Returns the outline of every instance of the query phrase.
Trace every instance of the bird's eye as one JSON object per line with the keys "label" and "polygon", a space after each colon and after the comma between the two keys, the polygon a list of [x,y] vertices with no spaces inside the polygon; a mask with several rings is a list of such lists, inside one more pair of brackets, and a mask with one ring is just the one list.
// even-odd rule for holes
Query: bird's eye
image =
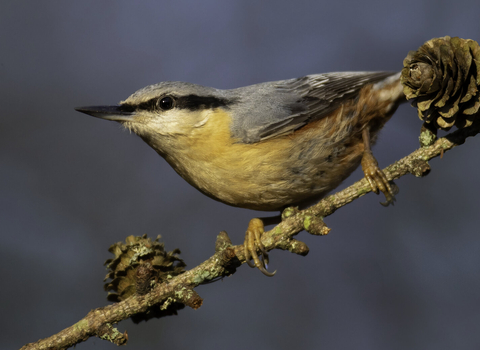
{"label": "bird's eye", "polygon": [[168,110],[173,108],[174,106],[174,100],[172,97],[168,96],[167,96],[165,97],[164,97],[158,101],[158,106],[163,110]]}

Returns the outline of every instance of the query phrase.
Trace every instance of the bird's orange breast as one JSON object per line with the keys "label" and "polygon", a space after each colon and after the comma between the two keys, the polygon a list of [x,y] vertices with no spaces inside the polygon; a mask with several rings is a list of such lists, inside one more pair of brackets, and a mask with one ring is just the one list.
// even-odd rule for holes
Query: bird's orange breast
{"label": "bird's orange breast", "polygon": [[363,149],[359,132],[352,132],[352,127],[343,116],[344,110],[339,110],[328,117],[310,124],[292,134],[255,143],[247,144],[231,138],[230,128],[231,118],[226,110],[220,109],[212,111],[206,123],[189,134],[181,137],[186,139],[180,141],[184,145],[166,156],[167,160],[182,177],[205,194],[229,205],[259,210],[278,210],[288,205],[301,202],[309,198],[324,195],[342,181],[359,165]]}

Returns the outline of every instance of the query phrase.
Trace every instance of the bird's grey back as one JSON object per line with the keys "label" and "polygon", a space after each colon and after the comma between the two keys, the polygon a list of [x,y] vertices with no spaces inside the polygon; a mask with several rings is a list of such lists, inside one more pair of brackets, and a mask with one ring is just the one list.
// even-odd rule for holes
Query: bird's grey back
{"label": "bird's grey back", "polygon": [[222,95],[228,99],[236,102],[228,106],[232,111],[233,120],[231,128],[232,136],[246,143],[252,143],[289,133],[300,128],[310,122],[321,119],[339,107],[345,100],[355,98],[363,86],[381,81],[397,73],[393,72],[341,72],[311,75],[300,78],[279,81],[262,83],[230,90],[223,90]]}

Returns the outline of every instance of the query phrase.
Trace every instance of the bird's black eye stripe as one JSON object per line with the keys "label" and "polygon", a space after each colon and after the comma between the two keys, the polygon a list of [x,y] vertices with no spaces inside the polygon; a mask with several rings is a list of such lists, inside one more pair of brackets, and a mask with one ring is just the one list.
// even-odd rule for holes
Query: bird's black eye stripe
{"label": "bird's black eye stripe", "polygon": [[127,104],[122,104],[117,108],[121,111],[124,112],[133,113],[135,111],[135,107],[133,105]]}
{"label": "bird's black eye stripe", "polygon": [[129,105],[133,108],[137,110],[153,110],[157,109],[157,104],[158,98],[153,98],[155,99],[151,99],[145,102],[140,103],[135,105]]}
{"label": "bird's black eye stripe", "polygon": [[154,98],[136,105],[130,105],[124,104],[125,108],[133,108],[139,110],[148,110],[152,111],[157,110],[168,110],[173,108],[186,109],[192,111],[204,109],[212,109],[220,107],[228,107],[238,101],[236,100],[229,100],[212,96],[200,96],[191,94],[189,95],[176,97],[170,96],[165,96]]}
{"label": "bird's black eye stripe", "polygon": [[176,104],[178,108],[185,109],[192,111],[204,109],[213,109],[221,107],[228,107],[232,104],[236,103],[236,100],[230,100],[222,98],[211,96],[201,96],[190,94],[191,95],[182,96],[177,98]]}
{"label": "bird's black eye stripe", "polygon": [[153,98],[147,101],[134,105],[129,105],[125,104],[122,106],[130,106],[125,108],[130,108],[138,110],[146,110],[150,111],[159,110],[166,110],[171,109],[176,106],[175,105],[175,100],[173,97],[169,96],[164,96],[160,98]]}

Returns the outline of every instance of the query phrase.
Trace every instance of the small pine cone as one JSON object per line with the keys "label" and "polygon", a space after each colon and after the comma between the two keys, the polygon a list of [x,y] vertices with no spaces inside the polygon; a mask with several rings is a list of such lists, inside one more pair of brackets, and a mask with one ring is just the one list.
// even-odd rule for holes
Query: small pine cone
{"label": "small pine cone", "polygon": [[115,255],[115,258],[109,259],[104,263],[109,271],[104,281],[111,279],[104,286],[105,291],[114,291],[109,293],[107,299],[114,302],[122,301],[134,294],[146,294],[156,282],[160,283],[167,280],[168,276],[172,277],[179,274],[183,273],[186,265],[177,255],[181,252],[177,249],[170,252],[166,252],[163,243],[159,243],[160,235],[153,241],[145,235],[141,237],[135,236],[127,236],[125,244],[121,242],[113,244],[108,250]]}
{"label": "small pine cone", "polygon": [[404,60],[401,79],[407,99],[414,99],[412,105],[417,108],[420,119],[433,128],[449,130],[453,125],[459,128],[469,127],[478,114],[480,106],[480,94],[478,90],[480,85],[480,48],[477,42],[472,40],[446,36],[446,37],[429,40],[416,51],[411,51]]}

